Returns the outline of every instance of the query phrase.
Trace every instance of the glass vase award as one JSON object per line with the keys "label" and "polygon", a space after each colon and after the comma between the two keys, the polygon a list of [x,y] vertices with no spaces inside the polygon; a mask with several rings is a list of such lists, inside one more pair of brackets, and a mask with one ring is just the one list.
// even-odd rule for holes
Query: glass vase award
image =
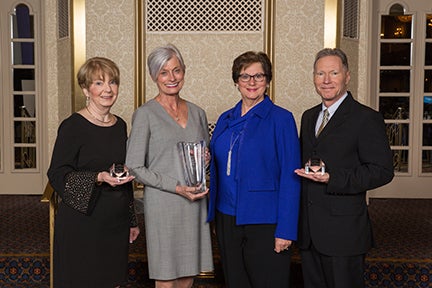
{"label": "glass vase award", "polygon": [[196,142],[179,142],[177,146],[179,153],[181,162],[183,166],[183,172],[185,181],[187,186],[192,187],[198,188],[196,193],[204,192],[206,189],[206,173],[205,156],[206,142],[203,140]]}
{"label": "glass vase award", "polygon": [[305,172],[306,174],[313,173],[321,173],[322,176],[325,172],[325,163],[318,157],[311,157],[305,164]]}

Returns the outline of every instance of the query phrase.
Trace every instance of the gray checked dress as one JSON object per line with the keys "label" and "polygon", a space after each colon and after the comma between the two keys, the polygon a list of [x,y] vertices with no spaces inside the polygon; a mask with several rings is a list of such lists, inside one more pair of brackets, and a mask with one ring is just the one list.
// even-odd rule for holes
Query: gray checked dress
{"label": "gray checked dress", "polygon": [[196,275],[204,271],[213,271],[213,265],[209,224],[206,223],[207,205],[206,198],[193,202],[175,193],[175,188],[177,184],[185,185],[183,177],[180,159],[177,148],[177,143],[181,141],[194,141],[205,140],[208,146],[209,139],[207,119],[204,110],[190,102],[187,102],[188,112],[188,121],[185,129],[176,123],[156,100],[152,99],[137,109],[134,113],[132,123],[132,128],[128,142],[126,164],[138,182],[144,184],[144,213],[149,272],[150,278],[160,280],[167,280]]}

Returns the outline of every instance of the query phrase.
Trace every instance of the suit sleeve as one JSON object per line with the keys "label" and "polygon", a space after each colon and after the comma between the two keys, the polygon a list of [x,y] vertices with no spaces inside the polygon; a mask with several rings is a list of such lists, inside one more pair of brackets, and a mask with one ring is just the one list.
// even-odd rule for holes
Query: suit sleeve
{"label": "suit sleeve", "polygon": [[394,173],[393,168],[392,155],[385,129],[385,125],[382,116],[378,112],[371,110],[363,110],[362,116],[356,120],[358,122],[356,143],[357,147],[353,147],[353,151],[357,154],[356,164],[348,168],[340,168],[330,172],[330,179],[327,187],[327,191],[332,194],[356,194],[363,193],[368,190],[375,189],[388,183],[393,179]]}

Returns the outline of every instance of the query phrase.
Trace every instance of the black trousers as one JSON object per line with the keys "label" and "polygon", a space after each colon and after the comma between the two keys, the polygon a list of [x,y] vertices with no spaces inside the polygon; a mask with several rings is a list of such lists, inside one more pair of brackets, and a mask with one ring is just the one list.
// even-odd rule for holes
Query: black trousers
{"label": "black trousers", "polygon": [[228,288],[288,288],[290,276],[291,250],[287,250],[280,253],[274,252],[275,238],[274,234],[276,225],[272,224],[242,225],[236,225],[236,218],[232,216],[227,215],[217,212],[216,219],[216,230],[226,284]]}
{"label": "black trousers", "polygon": [[301,250],[301,258],[304,284],[304,288],[364,288],[364,264],[365,256],[364,254],[352,256],[330,256],[319,253],[313,245],[308,250]]}

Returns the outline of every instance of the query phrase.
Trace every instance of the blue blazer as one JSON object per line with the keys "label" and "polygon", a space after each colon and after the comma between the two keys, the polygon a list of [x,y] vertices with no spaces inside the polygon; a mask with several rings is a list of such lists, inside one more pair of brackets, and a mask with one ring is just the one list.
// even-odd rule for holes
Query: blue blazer
{"label": "blue blazer", "polygon": [[[248,113],[253,113],[249,118],[239,139],[238,158],[231,161],[237,161],[236,175],[237,192],[236,225],[255,224],[276,224],[275,237],[285,239],[296,240],[297,236],[300,190],[300,179],[293,171],[300,167],[300,148],[296,125],[292,113],[276,105],[266,96],[262,103]],[[217,197],[218,192],[217,169],[215,157],[212,152],[212,159],[210,167],[210,195],[208,221],[214,220]],[[229,122],[233,119],[233,112],[242,102],[240,101],[235,107],[223,113],[218,120],[210,144],[211,151],[215,151],[214,147],[216,140],[227,127]]]}

